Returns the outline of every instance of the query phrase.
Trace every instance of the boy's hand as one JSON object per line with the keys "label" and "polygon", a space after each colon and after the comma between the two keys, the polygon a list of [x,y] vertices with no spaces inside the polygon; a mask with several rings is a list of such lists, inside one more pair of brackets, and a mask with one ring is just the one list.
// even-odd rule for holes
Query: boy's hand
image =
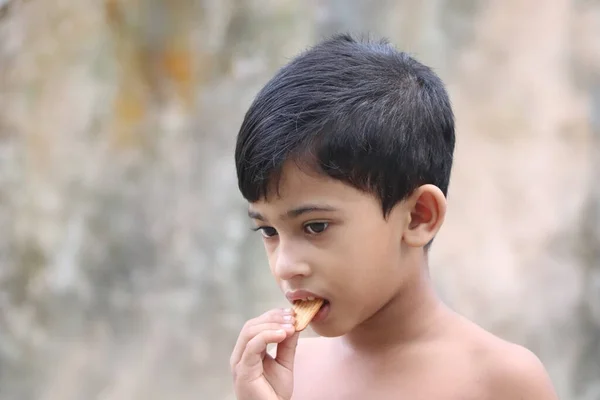
{"label": "boy's hand", "polygon": [[[294,330],[294,315],[292,310],[275,309],[247,322],[241,331],[231,357],[230,363],[234,381],[234,390],[238,400],[290,400],[293,392],[293,364],[299,333]],[[267,346],[271,343],[277,343],[276,357],[267,354]]]}

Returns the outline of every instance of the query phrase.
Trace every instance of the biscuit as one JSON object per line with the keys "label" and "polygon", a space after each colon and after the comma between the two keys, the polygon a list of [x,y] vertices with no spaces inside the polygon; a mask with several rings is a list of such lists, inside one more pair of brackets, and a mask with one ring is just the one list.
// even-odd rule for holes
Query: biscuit
{"label": "biscuit", "polygon": [[309,300],[305,301],[301,300],[296,301],[292,304],[296,314],[295,319],[295,330],[298,332],[304,330],[317,313],[325,301],[322,299],[317,299],[313,300]]}

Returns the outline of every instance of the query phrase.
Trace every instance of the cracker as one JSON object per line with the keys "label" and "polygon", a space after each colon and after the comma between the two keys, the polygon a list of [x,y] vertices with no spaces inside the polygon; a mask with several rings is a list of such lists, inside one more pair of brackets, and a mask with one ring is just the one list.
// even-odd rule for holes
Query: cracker
{"label": "cracker", "polygon": [[298,332],[304,330],[317,313],[325,301],[322,299],[316,299],[314,300],[306,301],[298,300],[293,303],[293,308],[296,314],[295,319],[295,330]]}

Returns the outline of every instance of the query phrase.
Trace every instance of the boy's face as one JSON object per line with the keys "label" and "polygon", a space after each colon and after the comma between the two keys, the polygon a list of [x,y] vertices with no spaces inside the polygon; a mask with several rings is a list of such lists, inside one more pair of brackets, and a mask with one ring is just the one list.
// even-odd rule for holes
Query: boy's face
{"label": "boy's face", "polygon": [[250,204],[249,213],[262,234],[271,271],[282,291],[307,290],[329,301],[329,308],[324,317],[312,323],[313,330],[323,336],[337,336],[345,334],[379,310],[397,293],[411,272],[405,267],[406,247],[403,243],[403,234],[408,224],[410,212],[405,202],[398,204],[392,211],[388,218],[384,219],[380,203],[377,198],[331,178],[303,172],[292,163],[288,163],[283,169],[279,189],[279,197],[271,193],[267,202],[263,200]]}

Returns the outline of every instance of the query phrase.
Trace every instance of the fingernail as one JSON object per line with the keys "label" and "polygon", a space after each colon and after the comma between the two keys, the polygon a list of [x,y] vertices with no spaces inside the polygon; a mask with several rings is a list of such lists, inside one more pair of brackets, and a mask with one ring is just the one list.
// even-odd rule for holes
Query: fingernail
{"label": "fingernail", "polygon": [[283,311],[284,313],[288,313],[289,314],[293,313],[293,309],[289,308],[284,308]]}
{"label": "fingernail", "polygon": [[284,315],[283,318],[285,321],[292,321],[292,318],[294,318],[290,315]]}
{"label": "fingernail", "polygon": [[294,327],[292,324],[285,324],[282,326],[286,329],[290,329]]}
{"label": "fingernail", "polygon": [[285,330],[284,329],[280,329],[275,332],[278,334],[285,334]]}

